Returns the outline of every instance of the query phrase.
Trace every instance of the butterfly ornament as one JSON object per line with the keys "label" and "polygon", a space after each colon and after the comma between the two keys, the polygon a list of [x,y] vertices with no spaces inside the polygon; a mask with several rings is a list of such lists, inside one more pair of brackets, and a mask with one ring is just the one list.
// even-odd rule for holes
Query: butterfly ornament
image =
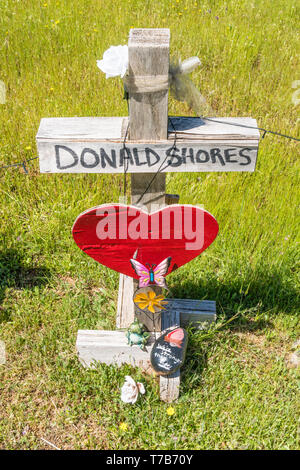
{"label": "butterfly ornament", "polygon": [[166,289],[167,287],[166,281],[164,276],[166,275],[170,265],[171,261],[171,257],[167,257],[160,263],[158,265],[154,264],[150,265],[148,262],[144,265],[135,259],[131,259],[130,262],[135,272],[139,278],[139,288],[147,287],[150,284],[155,284]]}

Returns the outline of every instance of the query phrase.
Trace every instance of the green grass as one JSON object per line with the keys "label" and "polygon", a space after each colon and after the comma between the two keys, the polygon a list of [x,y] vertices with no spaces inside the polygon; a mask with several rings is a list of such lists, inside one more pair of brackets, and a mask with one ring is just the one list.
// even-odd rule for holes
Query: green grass
{"label": "green grass", "polygon": [[[187,358],[182,374],[181,394],[173,416],[166,415],[167,405],[159,401],[157,380],[125,366],[122,370],[100,365],[95,371],[86,371],[79,365],[75,352],[76,333],[79,328],[115,328],[118,275],[85,256],[73,242],[70,230],[77,215],[87,208],[106,202],[117,202],[122,188],[122,177],[117,175],[40,175],[37,161],[28,165],[28,176],[20,168],[0,172],[0,339],[6,344],[7,362],[0,366],[0,447],[7,449],[34,449],[49,448],[42,438],[66,449],[296,449],[299,412],[297,372],[286,365],[292,343],[299,335],[299,200],[299,146],[297,142],[267,135],[260,145],[257,168],[254,174],[168,174],[168,193],[180,193],[181,203],[201,203],[218,219],[220,230],[217,239],[203,255],[168,277],[175,296],[217,299],[218,317],[217,328],[208,335],[191,330]],[[293,0],[159,1],[134,0],[106,2],[97,0],[17,2],[2,0],[0,4],[0,78],[7,87],[7,103],[0,106],[0,165],[12,163],[36,156],[35,137],[41,117],[60,116],[126,115],[126,105],[122,99],[122,84],[120,79],[106,80],[95,64],[108,46],[126,43],[130,27],[170,27],[172,54],[183,58],[198,54],[202,61],[202,68],[193,73],[193,79],[218,116],[253,116],[260,126],[298,136],[299,108],[292,103],[292,83],[299,78],[299,8]],[[146,394],[134,407],[120,402],[120,388],[127,373],[146,383]],[[169,114],[190,115],[187,106],[170,99]],[[119,430],[120,422],[128,423],[127,432]]]}

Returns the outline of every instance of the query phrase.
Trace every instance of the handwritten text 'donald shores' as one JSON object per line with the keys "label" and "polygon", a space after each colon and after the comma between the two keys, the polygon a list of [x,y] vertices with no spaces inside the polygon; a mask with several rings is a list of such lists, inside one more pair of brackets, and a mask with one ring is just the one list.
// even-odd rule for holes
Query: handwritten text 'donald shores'
{"label": "handwritten text 'donald shores'", "polygon": [[218,146],[198,145],[185,146],[181,143],[175,146],[166,147],[152,146],[125,146],[121,144],[97,146],[94,144],[87,146],[76,144],[55,144],[47,147],[41,160],[41,172],[47,172],[112,173],[122,173],[125,166],[128,172],[154,172],[158,170],[164,172],[173,172],[230,171],[254,171],[258,147],[250,146],[238,146],[223,144]]}

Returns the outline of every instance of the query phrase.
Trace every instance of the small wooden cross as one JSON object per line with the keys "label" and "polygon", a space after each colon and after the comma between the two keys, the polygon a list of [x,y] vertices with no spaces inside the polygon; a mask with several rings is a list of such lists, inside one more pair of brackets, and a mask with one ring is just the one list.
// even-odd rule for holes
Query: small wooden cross
{"label": "small wooden cross", "polygon": [[[249,118],[217,118],[218,122],[204,121],[200,118],[172,117],[172,126],[168,125],[168,89],[152,92],[137,92],[132,88],[129,96],[129,129],[125,153],[124,140],[128,123],[128,118],[115,117],[49,118],[42,119],[37,136],[37,143],[40,160],[40,171],[44,173],[123,173],[126,155],[128,159],[128,171],[131,175],[131,204],[147,207],[150,212],[154,204],[157,209],[178,201],[179,196],[166,194],[165,172],[255,171],[259,137],[256,120]],[[76,346],[81,362],[88,367],[92,367],[94,361],[120,365],[126,363],[142,367],[146,370],[150,368],[150,352],[156,334],[151,337],[149,345],[144,352],[137,346],[129,347],[123,331],[79,330]],[[150,82],[153,77],[162,76],[168,81],[170,29],[131,29],[129,37],[129,77],[133,85],[137,77],[149,77]],[[215,302],[184,299],[169,299],[167,309],[155,325],[155,331],[161,331],[168,327],[192,322],[198,324],[204,321],[211,322],[216,320]],[[136,281],[121,274],[120,279],[116,324],[118,328],[128,328],[135,316],[133,297]],[[160,395],[162,400],[170,402],[176,399],[179,393],[180,371],[172,376],[160,378]],[[138,318],[152,331],[153,323],[146,317]],[[228,125],[228,123],[253,127],[249,128]],[[176,136],[176,149],[173,144]]]}

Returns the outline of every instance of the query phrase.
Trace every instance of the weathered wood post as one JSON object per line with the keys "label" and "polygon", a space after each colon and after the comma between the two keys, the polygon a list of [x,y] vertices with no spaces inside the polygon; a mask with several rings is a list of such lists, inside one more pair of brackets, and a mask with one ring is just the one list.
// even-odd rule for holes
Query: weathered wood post
{"label": "weathered wood post", "polygon": [[[168,131],[168,81],[170,33],[169,29],[131,29],[129,36],[128,49],[129,57],[129,140],[139,142],[153,142],[167,139]],[[150,213],[154,205],[157,210],[165,205],[166,193],[166,175],[162,173],[155,174],[149,173],[131,174],[131,201],[132,205],[145,206]],[[135,309],[132,301],[134,292],[138,283],[130,277],[120,275],[120,280],[117,322],[120,328],[128,327],[134,319]],[[140,321],[151,331],[161,331],[161,316],[155,316],[152,322],[145,314],[140,313]],[[144,91],[143,82],[154,85],[157,78],[166,84],[165,89],[158,91]],[[147,187],[147,192],[143,194]]]}
{"label": "weathered wood post", "polygon": [[[148,141],[155,141],[166,140],[168,136],[168,83],[169,63],[170,29],[137,29],[130,31],[128,47],[129,47],[129,77],[133,77],[133,81],[138,80],[140,76],[147,77],[147,81],[154,84],[157,77],[162,83],[166,83],[165,89],[161,91],[130,93],[129,135],[131,140]],[[131,187],[132,203],[136,204],[139,200],[140,205],[146,206],[151,213],[154,203],[157,210],[166,204],[166,174],[159,173],[155,174],[131,174]],[[140,313],[140,319],[150,331],[158,332],[171,326],[180,325],[180,313],[175,311],[166,311],[164,315],[164,320],[162,324],[162,315],[154,316],[152,321],[144,314]],[[179,397],[180,369],[174,375],[167,377],[160,377],[160,398],[165,401],[172,401]],[[150,183],[150,186],[146,194],[142,195]],[[158,293],[159,288],[155,287],[155,291]],[[134,288],[138,283],[134,281]]]}

